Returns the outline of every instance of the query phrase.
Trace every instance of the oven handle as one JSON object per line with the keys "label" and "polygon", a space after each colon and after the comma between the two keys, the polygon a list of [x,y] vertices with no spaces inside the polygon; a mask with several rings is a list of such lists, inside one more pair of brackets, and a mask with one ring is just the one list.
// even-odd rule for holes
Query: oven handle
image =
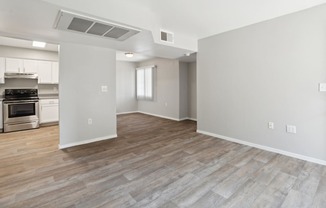
{"label": "oven handle", "polygon": [[17,101],[19,102],[15,101],[4,101],[3,104],[31,104],[40,102],[38,101],[26,101],[28,102],[24,101]]}

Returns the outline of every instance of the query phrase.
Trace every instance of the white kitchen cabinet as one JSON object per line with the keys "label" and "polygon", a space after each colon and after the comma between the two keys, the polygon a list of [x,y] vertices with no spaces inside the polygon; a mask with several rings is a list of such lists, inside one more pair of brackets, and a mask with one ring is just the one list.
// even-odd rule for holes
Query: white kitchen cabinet
{"label": "white kitchen cabinet", "polygon": [[38,75],[38,83],[41,84],[58,84],[59,82],[59,66],[58,62],[49,61],[37,60],[24,59],[14,58],[1,58],[0,56],[0,83],[4,83],[4,74],[5,72],[16,73],[37,73]]}
{"label": "white kitchen cabinet", "polygon": [[6,58],[5,61],[5,72],[16,73],[22,72],[23,68],[23,59],[11,58]]}
{"label": "white kitchen cabinet", "polygon": [[48,61],[38,61],[38,83],[45,84],[51,84],[52,82],[52,62]]}
{"label": "white kitchen cabinet", "polygon": [[59,120],[59,100],[57,99],[43,99],[41,100],[40,101],[40,123],[43,124],[43,123],[58,122]]}
{"label": "white kitchen cabinet", "polygon": [[59,82],[59,63],[57,62],[52,62],[52,83],[54,84],[58,84]]}
{"label": "white kitchen cabinet", "polygon": [[36,60],[23,59],[13,58],[6,58],[5,61],[5,72],[18,73],[37,73],[38,67],[38,61]]}
{"label": "white kitchen cabinet", "polygon": [[58,62],[44,61],[39,61],[38,68],[38,83],[41,84],[58,84],[59,82],[59,75]]}
{"label": "white kitchen cabinet", "polygon": [[23,72],[28,73],[37,73],[38,71],[38,61],[36,60],[30,60],[24,59],[23,62]]}
{"label": "white kitchen cabinet", "polygon": [[5,68],[5,58],[1,57],[0,57],[0,84],[6,83],[5,82],[4,78]]}

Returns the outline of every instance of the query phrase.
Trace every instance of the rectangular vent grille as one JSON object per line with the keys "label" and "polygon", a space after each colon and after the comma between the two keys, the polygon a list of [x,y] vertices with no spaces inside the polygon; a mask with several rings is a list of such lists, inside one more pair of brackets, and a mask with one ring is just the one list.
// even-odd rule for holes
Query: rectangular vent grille
{"label": "rectangular vent grille", "polygon": [[72,31],[87,34],[118,40],[122,41],[127,39],[132,36],[140,32],[140,30],[126,26],[119,25],[88,17],[73,13],[62,10],[60,10],[55,25],[56,28],[61,30]]}
{"label": "rectangular vent grille", "polygon": [[164,42],[170,43],[174,43],[174,35],[173,33],[161,30],[160,33],[160,40]]}
{"label": "rectangular vent grille", "polygon": [[114,27],[116,28],[114,28],[107,33],[106,32],[105,37],[115,38],[115,39],[120,37],[126,34],[127,32],[128,34],[128,30],[120,28]]}
{"label": "rectangular vent grille", "polygon": [[94,22],[78,18],[73,18],[73,21],[72,19],[71,23],[68,27],[69,30],[72,30],[80,32],[86,32],[87,30],[93,23]]}
{"label": "rectangular vent grille", "polygon": [[113,26],[111,26],[99,23],[95,23],[87,32],[87,33],[95,35],[99,35],[101,36],[103,35],[113,28]]}

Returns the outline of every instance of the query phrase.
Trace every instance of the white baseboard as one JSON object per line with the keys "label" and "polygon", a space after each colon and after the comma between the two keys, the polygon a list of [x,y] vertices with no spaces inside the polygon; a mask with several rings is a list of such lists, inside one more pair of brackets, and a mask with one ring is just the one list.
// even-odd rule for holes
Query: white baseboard
{"label": "white baseboard", "polygon": [[117,134],[113,135],[110,135],[102,137],[95,138],[91,139],[88,139],[83,141],[70,143],[61,145],[60,143],[59,145],[59,149],[63,149],[67,148],[81,145],[91,143],[105,140],[112,139],[117,137]]}
{"label": "white baseboard", "polygon": [[135,113],[140,113],[142,114],[149,115],[153,116],[167,119],[175,121],[181,121],[188,120],[197,121],[197,119],[187,117],[179,119],[174,118],[160,115],[156,114],[149,113],[141,111],[129,111],[131,112],[126,112],[116,113],[116,115],[130,114]]}
{"label": "white baseboard", "polygon": [[181,121],[188,120],[197,121],[197,119],[186,117],[178,120]]}
{"label": "white baseboard", "polygon": [[212,133],[204,131],[198,130],[197,131],[197,132],[203,134],[214,137],[229,141],[245,145],[272,152],[295,158],[322,165],[326,165],[326,161],[325,160],[321,160],[316,158],[310,157],[303,155],[282,150],[266,146],[248,142],[241,140],[225,136]]}
{"label": "white baseboard", "polygon": [[134,113],[138,113],[140,111],[127,111],[129,112],[124,112],[116,113],[116,115],[130,114]]}
{"label": "white baseboard", "polygon": [[141,114],[149,115],[162,118],[176,121],[181,121],[178,119],[174,118],[160,115],[149,113],[141,111],[138,111],[138,113],[143,113]]}

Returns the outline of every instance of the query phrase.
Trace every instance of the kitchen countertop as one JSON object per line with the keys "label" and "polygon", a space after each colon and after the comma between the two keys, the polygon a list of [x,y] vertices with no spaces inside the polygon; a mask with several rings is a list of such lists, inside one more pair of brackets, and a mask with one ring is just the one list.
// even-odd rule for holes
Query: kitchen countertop
{"label": "kitchen countertop", "polygon": [[39,95],[39,99],[59,99],[59,95],[57,94],[39,94],[38,97]]}

